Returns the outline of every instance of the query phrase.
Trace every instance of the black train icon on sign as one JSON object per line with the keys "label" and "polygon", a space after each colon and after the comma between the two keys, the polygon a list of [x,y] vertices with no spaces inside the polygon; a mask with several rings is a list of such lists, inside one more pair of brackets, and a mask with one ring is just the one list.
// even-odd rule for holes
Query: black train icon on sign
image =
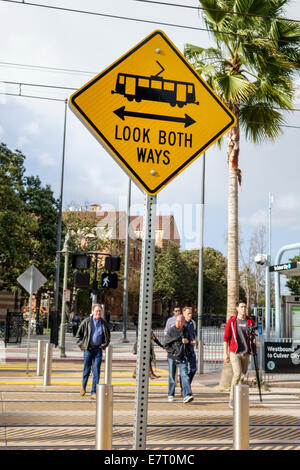
{"label": "black train icon on sign", "polygon": [[137,103],[145,100],[169,103],[172,106],[182,107],[188,104],[200,104],[196,101],[195,92],[195,84],[188,82],[165,79],[159,76],[164,70],[160,63],[157,61],[162,69],[158,74],[149,77],[140,75],[125,73],[118,73],[115,89],[111,92],[122,95],[130,101],[136,100]]}

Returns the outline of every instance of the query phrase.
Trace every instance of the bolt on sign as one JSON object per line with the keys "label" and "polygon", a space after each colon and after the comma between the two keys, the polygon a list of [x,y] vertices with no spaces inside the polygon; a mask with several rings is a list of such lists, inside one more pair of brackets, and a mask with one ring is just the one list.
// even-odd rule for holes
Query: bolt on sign
{"label": "bolt on sign", "polygon": [[141,188],[150,195],[155,195],[236,123],[235,117],[209,86],[199,75],[164,33],[160,31],[155,31],[73,94],[70,99],[71,109],[76,112],[90,130]]}

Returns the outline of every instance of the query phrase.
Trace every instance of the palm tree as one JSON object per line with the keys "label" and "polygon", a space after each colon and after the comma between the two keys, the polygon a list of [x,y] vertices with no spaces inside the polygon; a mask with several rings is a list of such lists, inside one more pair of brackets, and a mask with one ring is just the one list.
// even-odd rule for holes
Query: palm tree
{"label": "palm tree", "polygon": [[235,306],[239,293],[238,234],[238,184],[241,184],[241,171],[239,167],[240,139],[240,130],[244,131],[247,138],[256,144],[265,140],[275,140],[281,132],[284,121],[282,110],[292,110],[294,91],[292,80],[299,69],[300,61],[299,45],[300,41],[300,27],[294,21],[288,21],[278,18],[284,14],[283,9],[291,0],[199,0],[206,26],[216,42],[216,47],[205,48],[189,44],[185,45],[185,56],[216,93],[227,105],[237,118],[237,124],[227,133],[227,144],[229,179],[228,196],[228,275],[227,314],[228,318],[235,314]]}
{"label": "palm tree", "polygon": [[[228,238],[227,303],[227,319],[236,313],[235,307],[239,292],[238,229],[238,184],[241,184],[241,171],[239,167],[240,139],[240,131],[244,131],[247,138],[256,144],[269,139],[274,141],[282,131],[284,120],[282,111],[293,109],[294,88],[292,80],[299,70],[300,62],[299,44],[300,40],[300,29],[296,22],[283,20],[284,8],[290,0],[199,0],[206,26],[216,43],[216,47],[205,48],[188,44],[185,47],[185,56],[216,93],[227,105],[236,116],[237,124],[227,133],[227,146],[229,179],[228,192]],[[231,367],[224,364],[220,385],[222,389],[228,387],[231,379]]]}

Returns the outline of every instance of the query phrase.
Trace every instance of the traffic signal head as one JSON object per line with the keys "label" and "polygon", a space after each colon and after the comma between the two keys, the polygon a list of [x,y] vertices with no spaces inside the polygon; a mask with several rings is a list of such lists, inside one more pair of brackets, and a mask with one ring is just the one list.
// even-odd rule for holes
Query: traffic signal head
{"label": "traffic signal head", "polygon": [[91,258],[89,255],[83,254],[73,254],[72,257],[72,267],[76,269],[88,269],[90,268]]}
{"label": "traffic signal head", "polygon": [[89,273],[85,273],[77,271],[77,272],[74,273],[74,287],[82,289],[89,289],[90,280],[90,276]]}
{"label": "traffic signal head", "polygon": [[120,269],[121,259],[120,257],[112,256],[106,256],[105,261],[105,269],[109,271],[119,271]]}

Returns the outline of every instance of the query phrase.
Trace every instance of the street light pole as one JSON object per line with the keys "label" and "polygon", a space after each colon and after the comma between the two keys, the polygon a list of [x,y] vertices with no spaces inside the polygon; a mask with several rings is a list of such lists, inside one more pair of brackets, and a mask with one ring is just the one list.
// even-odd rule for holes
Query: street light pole
{"label": "street light pole", "polygon": [[62,251],[65,255],[64,270],[63,291],[62,306],[61,318],[60,333],[60,342],[59,346],[60,352],[60,357],[66,357],[65,350],[65,326],[66,318],[65,309],[66,307],[65,292],[67,288],[68,267],[69,255],[68,246],[69,236],[69,232],[67,232],[65,239],[64,246]]}
{"label": "street light pole", "polygon": [[127,322],[128,300],[128,290],[129,266],[130,244],[130,235],[129,231],[130,227],[130,216],[131,194],[131,180],[132,179],[128,178],[128,185],[127,208],[127,213],[126,236],[125,256],[124,265],[124,281],[123,304],[123,337],[121,341],[124,343],[130,342],[127,339]]}
{"label": "street light pole", "polygon": [[271,265],[271,213],[273,200],[273,196],[269,192],[269,248],[266,263],[266,276],[265,283],[266,281],[265,294],[265,325],[266,341],[269,341],[270,337],[270,323],[271,311],[270,307],[271,303],[271,277],[269,269]]}
{"label": "street light pole", "polygon": [[63,186],[64,178],[64,171],[65,151],[66,131],[67,105],[68,101],[66,98],[65,102],[64,121],[63,142],[62,155],[61,178],[60,190],[59,207],[58,218],[57,239],[56,262],[55,276],[54,291],[54,310],[57,315],[58,309],[58,305],[59,283],[60,261],[61,239],[62,215]]}
{"label": "street light pole", "polygon": [[[97,304],[98,298],[98,283],[97,279],[98,267],[98,255],[99,254],[95,253],[95,270],[93,283],[92,296],[92,305],[93,305]],[[103,311],[103,315],[104,317],[104,313]]]}

